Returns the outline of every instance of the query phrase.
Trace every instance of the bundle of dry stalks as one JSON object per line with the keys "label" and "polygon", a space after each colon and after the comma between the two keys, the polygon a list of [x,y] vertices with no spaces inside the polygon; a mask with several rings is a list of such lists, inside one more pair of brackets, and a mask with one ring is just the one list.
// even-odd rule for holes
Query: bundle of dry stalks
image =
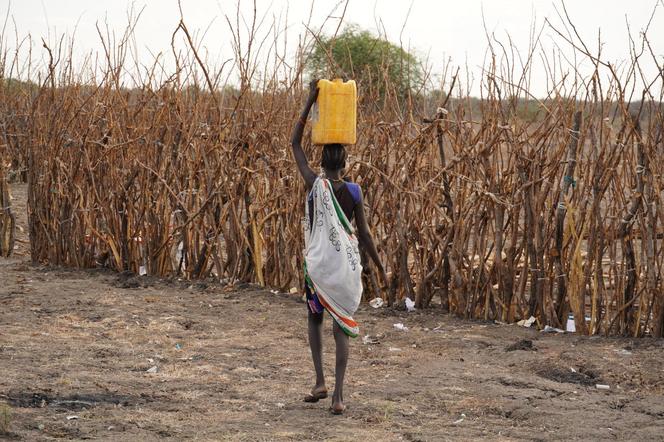
{"label": "bundle of dry stalks", "polygon": [[[512,322],[534,314],[540,325],[563,327],[571,311],[579,332],[662,336],[664,318],[663,241],[662,98],[652,95],[663,80],[643,88],[632,104],[634,85],[639,78],[643,53],[634,55],[624,77],[575,40],[567,40],[596,67],[589,78],[574,81],[570,92],[559,71],[548,69],[550,89],[545,99],[529,101],[527,78],[535,48],[519,76],[500,64],[510,62],[508,51],[491,57],[484,74],[483,97],[471,100],[458,86],[458,72],[444,75],[446,95],[434,103],[416,94],[404,101],[390,94],[360,97],[358,144],[351,149],[348,175],[363,187],[371,227],[392,280],[387,298],[391,305],[408,296],[421,308],[437,305],[460,316]],[[250,48],[237,46],[235,63],[240,71],[240,88],[223,94],[218,84],[223,69],[209,73],[190,40],[190,55],[180,58],[173,76],[155,87],[152,74],[134,89],[120,88],[123,57],[109,55],[103,77],[85,85],[72,79],[71,66],[59,71],[52,58],[40,84],[26,90],[1,82],[0,101],[4,145],[19,168],[25,166],[28,175],[31,251],[34,262],[77,267],[103,266],[153,275],[255,282],[283,290],[302,286],[302,225],[304,190],[289,151],[289,135],[303,99],[301,65],[279,79],[266,80],[257,88]],[[366,297],[379,294],[372,271],[366,273]],[[536,108],[534,118],[523,118],[524,102]],[[310,146],[309,157],[317,164],[319,152]],[[122,43],[110,52],[124,54]],[[178,30],[190,37],[183,22]]]}
{"label": "bundle of dry stalks", "polygon": [[11,210],[11,205],[9,187],[5,177],[3,164],[0,161],[0,257],[9,257],[12,253],[14,249],[15,231],[15,218]]}

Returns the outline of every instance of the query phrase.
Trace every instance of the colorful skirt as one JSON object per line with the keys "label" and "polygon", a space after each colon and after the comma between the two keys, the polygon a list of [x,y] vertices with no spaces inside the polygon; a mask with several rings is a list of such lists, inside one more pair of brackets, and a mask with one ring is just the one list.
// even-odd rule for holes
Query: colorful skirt
{"label": "colorful skirt", "polygon": [[324,307],[320,302],[318,296],[313,288],[309,286],[309,284],[305,282],[305,287],[306,301],[309,311],[314,314],[319,314],[324,312]]}

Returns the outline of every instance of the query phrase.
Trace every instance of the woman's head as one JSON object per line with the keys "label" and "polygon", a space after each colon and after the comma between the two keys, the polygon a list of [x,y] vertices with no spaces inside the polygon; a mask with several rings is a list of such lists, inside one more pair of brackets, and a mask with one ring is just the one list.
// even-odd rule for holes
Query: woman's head
{"label": "woman's head", "polygon": [[334,144],[324,144],[323,149],[321,163],[322,168],[329,171],[336,171],[345,168],[347,155],[344,145],[336,143]]}

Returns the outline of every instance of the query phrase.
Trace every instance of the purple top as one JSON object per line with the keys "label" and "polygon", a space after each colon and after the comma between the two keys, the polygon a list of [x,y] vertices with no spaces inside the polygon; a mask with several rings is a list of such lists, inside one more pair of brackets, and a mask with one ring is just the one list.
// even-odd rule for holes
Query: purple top
{"label": "purple top", "polygon": [[[361,190],[359,185],[355,183],[347,181],[344,181],[344,185],[335,190],[334,189],[334,194],[349,222],[353,220],[354,214],[354,209],[357,204],[361,203]],[[310,192],[308,196],[309,212],[313,213],[313,194]],[[313,216],[309,221],[313,223]]]}

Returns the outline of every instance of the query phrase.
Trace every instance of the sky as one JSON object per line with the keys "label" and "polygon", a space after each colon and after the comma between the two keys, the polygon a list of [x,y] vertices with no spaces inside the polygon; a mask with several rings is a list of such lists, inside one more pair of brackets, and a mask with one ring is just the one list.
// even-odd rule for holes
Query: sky
{"label": "sky", "polygon": [[[268,72],[280,56],[285,59],[282,69],[290,65],[299,41],[312,39],[312,31],[333,34],[339,26],[354,24],[378,34],[416,54],[427,63],[433,87],[440,86],[442,73],[462,68],[461,86],[474,95],[481,94],[482,66],[486,66],[488,41],[487,32],[491,37],[500,62],[500,45],[509,46],[510,40],[523,56],[527,53],[533,30],[539,35],[540,49],[562,74],[571,70],[571,65],[576,64],[585,76],[591,72],[592,64],[577,53],[576,60],[569,44],[544,22],[547,18],[560,32],[567,33],[561,19],[562,3],[558,0],[465,0],[461,1],[407,0],[349,0],[344,13],[345,2],[298,0],[239,0],[182,0],[183,18],[207,64],[217,68],[233,56],[233,37],[229,27],[236,27],[236,12],[239,8],[240,45],[246,52],[246,44],[255,4],[258,26],[256,42],[268,37],[262,47],[253,46],[252,56],[265,63],[263,71]],[[22,75],[26,76],[25,63],[31,48],[34,71],[47,60],[41,39],[53,49],[62,36],[72,37],[76,64],[83,66],[89,53],[104,54],[97,28],[113,30],[118,40],[127,26],[129,10],[141,14],[134,30],[130,53],[131,65],[148,67],[161,52],[164,73],[173,71],[174,59],[171,49],[171,39],[180,19],[177,0],[0,0],[0,13],[9,17],[5,27],[2,48],[11,52],[20,47]],[[664,0],[568,0],[565,4],[578,33],[594,51],[601,32],[602,59],[621,68],[629,57],[628,21],[633,37],[637,40],[655,12],[647,34],[653,51],[660,65],[664,65]],[[535,95],[542,95],[552,87],[547,81],[542,56],[533,58],[534,66],[528,89]],[[656,78],[658,70],[651,56],[643,56],[645,78]],[[184,36],[181,32],[176,38],[178,47],[183,47]],[[279,43],[276,47],[271,44],[276,34]],[[32,40],[17,43],[29,35]],[[89,66],[94,64],[93,58],[87,58]],[[223,72],[230,72],[231,61]]]}

